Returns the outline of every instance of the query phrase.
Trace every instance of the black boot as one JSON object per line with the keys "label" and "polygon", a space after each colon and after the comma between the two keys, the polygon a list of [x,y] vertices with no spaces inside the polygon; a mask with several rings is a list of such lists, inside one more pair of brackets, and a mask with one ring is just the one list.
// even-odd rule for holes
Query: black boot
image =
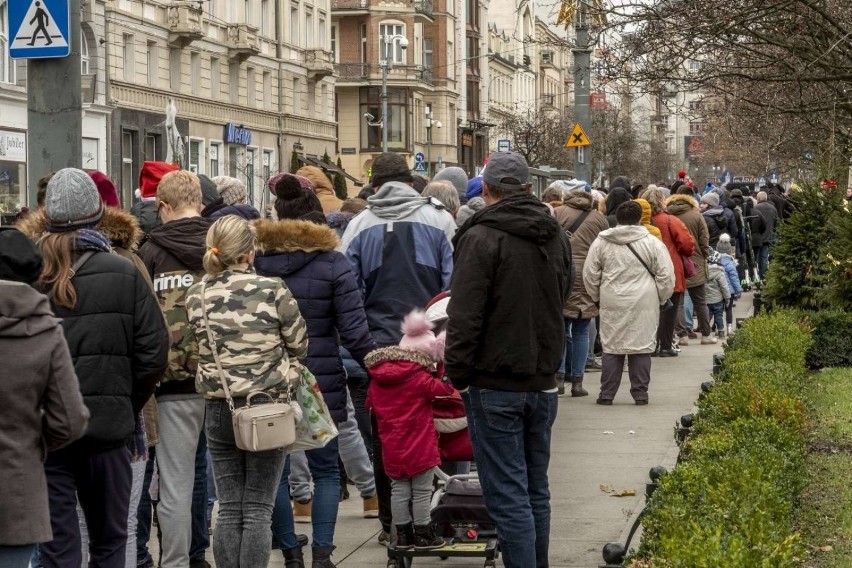
{"label": "black boot", "polygon": [[335,547],[331,546],[327,547],[317,547],[315,545],[312,549],[312,568],[336,568],[330,558]]}
{"label": "black boot", "polygon": [[303,549],[302,544],[296,547],[287,549],[282,549],[285,561],[285,568],[305,568],[303,553]]}
{"label": "black boot", "polygon": [[414,540],[413,525],[409,523],[405,525],[397,525],[395,526],[397,538],[395,548],[398,550],[410,550],[414,545]]}
{"label": "black boot", "polygon": [[445,543],[443,538],[435,534],[434,527],[430,524],[428,525],[419,526],[414,526],[414,546],[415,550],[429,550],[443,547]]}
{"label": "black boot", "polygon": [[555,377],[557,386],[558,395],[562,395],[565,394],[565,377],[564,373],[556,373]]}
{"label": "black boot", "polygon": [[583,387],[583,379],[572,379],[571,396],[574,397],[581,397],[588,396],[589,393]]}

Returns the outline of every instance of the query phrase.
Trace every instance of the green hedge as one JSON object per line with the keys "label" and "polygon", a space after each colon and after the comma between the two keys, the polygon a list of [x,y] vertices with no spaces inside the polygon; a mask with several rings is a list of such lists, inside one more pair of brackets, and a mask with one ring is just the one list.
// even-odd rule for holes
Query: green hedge
{"label": "green hedge", "polygon": [[794,510],[804,482],[805,446],[805,409],[802,401],[805,355],[810,342],[809,331],[799,313],[777,311],[748,320],[729,343],[723,370],[714,387],[698,404],[699,412],[689,437],[682,445],[679,465],[662,479],[647,508],[643,521],[643,538],[640,547],[630,560],[633,566],[712,568],[734,566],[739,568],[789,566],[802,554],[802,544],[793,530]]}
{"label": "green hedge", "polygon": [[813,342],[807,352],[806,361],[809,368],[816,369],[835,367],[852,367],[852,325],[852,313],[841,311],[823,311],[808,315],[808,322],[813,328]]}

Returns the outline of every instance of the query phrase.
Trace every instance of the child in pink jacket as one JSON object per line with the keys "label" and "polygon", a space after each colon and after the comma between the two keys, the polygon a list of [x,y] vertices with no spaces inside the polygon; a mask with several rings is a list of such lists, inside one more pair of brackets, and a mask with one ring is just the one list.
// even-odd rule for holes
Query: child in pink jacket
{"label": "child in pink jacket", "polygon": [[430,506],[433,484],[433,469],[441,463],[432,405],[433,400],[453,395],[453,386],[442,381],[443,371],[444,335],[435,336],[432,325],[420,310],[406,316],[402,328],[404,336],[397,347],[382,348],[369,354],[365,360],[371,378],[366,407],[376,416],[385,470],[392,482],[392,515],[397,534],[397,549],[429,550],[443,546],[443,539],[437,536],[431,523]]}

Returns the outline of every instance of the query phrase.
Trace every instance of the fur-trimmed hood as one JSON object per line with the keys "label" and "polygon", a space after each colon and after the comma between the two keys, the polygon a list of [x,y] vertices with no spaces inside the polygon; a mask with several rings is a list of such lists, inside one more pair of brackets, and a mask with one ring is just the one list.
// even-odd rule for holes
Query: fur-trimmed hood
{"label": "fur-trimmed hood", "polygon": [[693,197],[681,194],[676,194],[669,197],[666,201],[667,211],[672,214],[677,215],[682,214],[691,209],[697,209],[698,205]]}
{"label": "fur-trimmed hood", "polygon": [[[117,208],[105,208],[103,216],[96,226],[96,230],[104,234],[114,247],[124,249],[135,253],[143,236],[143,232],[136,217],[125,211]],[[31,214],[28,218],[18,223],[17,228],[33,240],[38,240],[44,234],[46,224],[44,210],[40,209]]]}
{"label": "fur-trimmed hood", "polygon": [[426,354],[419,351],[404,349],[397,346],[392,346],[374,350],[365,357],[365,366],[370,369],[382,363],[391,362],[408,362],[417,364],[428,368],[433,366],[437,363]]}
{"label": "fur-trimmed hood", "polygon": [[323,252],[334,251],[340,242],[336,232],[330,227],[308,221],[294,220],[287,220],[277,221],[263,220],[255,223],[258,241],[257,246],[258,251],[265,254],[299,252]]}
{"label": "fur-trimmed hood", "polygon": [[564,205],[583,211],[590,211],[593,207],[594,200],[592,195],[583,191],[574,191],[567,194],[564,199]]}

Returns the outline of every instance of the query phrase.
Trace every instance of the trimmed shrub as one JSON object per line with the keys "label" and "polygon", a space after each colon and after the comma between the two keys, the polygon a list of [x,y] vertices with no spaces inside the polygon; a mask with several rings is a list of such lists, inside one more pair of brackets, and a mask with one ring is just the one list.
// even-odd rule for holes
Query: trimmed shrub
{"label": "trimmed shrub", "polygon": [[809,316],[808,322],[813,328],[813,342],[805,355],[808,368],[815,369],[834,367],[852,367],[852,317],[852,313],[840,311],[821,311]]}

